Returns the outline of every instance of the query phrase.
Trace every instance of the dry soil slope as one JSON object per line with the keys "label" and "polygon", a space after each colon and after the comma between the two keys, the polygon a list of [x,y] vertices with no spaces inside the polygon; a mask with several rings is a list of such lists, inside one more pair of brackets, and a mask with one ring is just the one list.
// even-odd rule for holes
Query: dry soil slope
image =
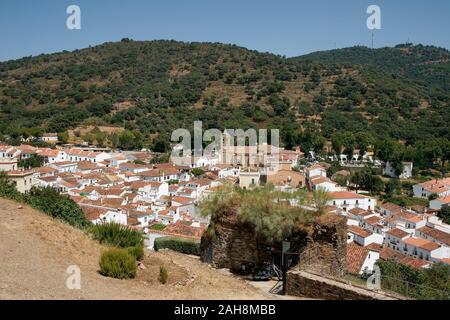
{"label": "dry soil slope", "polygon": [[[139,273],[137,279],[129,280],[119,280],[106,278],[98,274],[98,260],[101,252],[104,248],[80,231],[26,206],[20,210],[18,203],[0,199],[0,299],[266,299],[271,297],[240,280],[217,272],[195,258],[170,252],[160,253],[148,253],[145,262],[147,269]],[[78,265],[81,270],[81,290],[70,290],[66,288],[67,268],[71,265]],[[165,265],[169,270],[169,276],[173,274],[173,279],[166,285],[160,285],[156,279],[159,265]]]}

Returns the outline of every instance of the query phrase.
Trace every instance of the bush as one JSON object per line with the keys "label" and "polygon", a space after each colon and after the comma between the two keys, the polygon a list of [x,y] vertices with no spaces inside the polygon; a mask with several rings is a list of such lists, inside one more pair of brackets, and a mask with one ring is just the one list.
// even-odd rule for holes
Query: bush
{"label": "bush", "polygon": [[105,243],[117,247],[121,248],[138,247],[136,246],[143,247],[143,239],[142,235],[139,231],[133,230],[125,226],[115,223],[106,223],[97,225],[91,227],[89,231],[93,236],[93,238],[101,243]]}
{"label": "bush", "polygon": [[160,267],[159,280],[161,284],[166,284],[168,279],[168,273],[167,269],[163,266]]}
{"label": "bush", "polygon": [[435,263],[428,269],[417,269],[404,264],[399,263],[392,261],[383,261],[379,260],[375,263],[380,267],[382,278],[382,288],[385,290],[393,291],[414,299],[427,300],[450,300],[450,266],[439,263]]}
{"label": "bush", "polygon": [[163,237],[155,239],[154,247],[155,251],[163,249],[171,249],[171,250],[186,254],[200,255],[200,241],[190,240],[181,238],[171,237]]}
{"label": "bush", "polygon": [[59,219],[75,227],[82,228],[90,225],[83,212],[77,204],[71,199],[68,196],[62,195],[55,189],[51,188],[32,188],[29,193],[22,194],[17,191],[15,186],[7,177],[4,173],[0,173],[0,196],[9,199],[20,202],[24,202],[54,218]]}
{"label": "bush", "polygon": [[129,254],[135,257],[137,261],[142,261],[144,257],[144,250],[143,246],[133,246],[135,247],[130,247],[127,249]]}
{"label": "bush", "polygon": [[0,197],[3,197],[12,200],[17,201],[21,201],[23,200],[23,196],[17,191],[15,185],[10,181],[9,180],[6,174],[2,172],[0,172]]}
{"label": "bush", "polygon": [[55,189],[51,188],[32,188],[30,192],[24,196],[26,202],[36,209],[40,210],[54,218],[60,219],[69,224],[76,227],[84,227],[90,225],[90,222],[85,217],[84,213],[76,203],[71,199],[68,196],[62,195]]}
{"label": "bush", "polygon": [[129,254],[127,250],[114,248],[115,249],[110,249],[102,253],[100,260],[100,273],[105,276],[120,279],[124,279],[135,278],[137,271],[136,260],[133,256]]}

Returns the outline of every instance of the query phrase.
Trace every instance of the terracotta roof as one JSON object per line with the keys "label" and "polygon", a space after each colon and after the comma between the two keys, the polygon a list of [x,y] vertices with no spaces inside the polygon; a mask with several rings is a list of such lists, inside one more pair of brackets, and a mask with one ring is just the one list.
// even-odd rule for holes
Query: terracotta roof
{"label": "terracotta roof", "polygon": [[450,202],[450,195],[449,195],[445,197],[442,197],[435,200],[437,200],[442,203],[447,204],[449,204]]}
{"label": "terracotta roof", "polygon": [[381,228],[381,221],[382,219],[380,217],[376,216],[372,216],[370,217],[365,219],[364,221],[370,225],[373,226],[380,226]]}
{"label": "terracotta roof", "polygon": [[85,215],[86,219],[90,221],[93,221],[100,218],[101,215],[106,214],[108,210],[103,208],[92,207],[86,206],[80,206]]}
{"label": "terracotta roof", "polygon": [[372,243],[364,247],[371,251],[379,252],[380,253],[383,249],[384,248],[380,245],[375,243]]}
{"label": "terracotta roof", "polygon": [[414,238],[410,237],[403,240],[403,242],[409,245],[428,251],[432,251],[437,249],[440,248],[440,245],[429,240],[424,239],[420,238]]}
{"label": "terracotta roof", "polygon": [[178,203],[184,204],[188,204],[193,202],[194,200],[193,198],[178,196],[176,196],[171,199],[171,200]]}
{"label": "terracotta roof", "polygon": [[450,178],[445,178],[443,179],[435,179],[419,184],[422,187],[426,190],[433,193],[442,193],[450,190]]}
{"label": "terracotta roof", "polygon": [[164,230],[160,231],[152,230],[152,232],[154,232],[171,236],[181,237],[193,239],[200,240],[203,233],[205,229],[205,226],[197,227],[193,227],[184,223],[180,221],[175,222],[177,223],[172,223],[167,226]]}
{"label": "terracotta roof", "polygon": [[143,169],[148,168],[146,167],[148,166],[139,164],[131,163],[127,162],[129,163],[122,163],[118,166],[121,168],[136,169]]}
{"label": "terracotta roof", "polygon": [[332,199],[348,199],[363,198],[367,198],[367,197],[362,195],[347,191],[338,191],[334,192],[331,192],[329,193]]}
{"label": "terracotta roof", "polygon": [[360,227],[353,225],[349,225],[348,228],[348,232],[350,232],[362,237],[365,238],[373,234],[369,232]]}
{"label": "terracotta roof", "polygon": [[350,210],[349,209],[349,213],[353,214],[354,215],[361,216],[365,216],[371,214],[372,214],[372,213],[366,210],[360,208],[356,208],[356,207],[354,208]]}
{"label": "terracotta roof", "polygon": [[437,229],[431,228],[426,226],[421,228],[417,229],[418,232],[425,234],[430,237],[450,247],[450,234]]}
{"label": "terracotta roof", "polygon": [[44,174],[49,173],[54,173],[58,171],[57,169],[45,166],[44,167],[40,167],[36,169],[35,170],[36,173],[40,173]]}
{"label": "terracotta roof", "polygon": [[386,232],[386,233],[395,237],[401,239],[410,235],[406,232],[400,229],[396,228],[395,228]]}
{"label": "terracotta roof", "polygon": [[355,243],[351,243],[347,245],[346,261],[347,259],[347,271],[352,274],[359,274],[359,271],[360,272],[364,262],[369,252],[369,251],[366,247],[360,246]]}
{"label": "terracotta roof", "polygon": [[7,174],[8,176],[15,177],[21,177],[30,175],[34,174],[34,170],[25,170],[23,171],[8,171]]}
{"label": "terracotta roof", "polygon": [[157,170],[149,170],[141,172],[138,175],[141,177],[162,177],[164,175],[161,171]]}
{"label": "terracotta roof", "polygon": [[393,203],[389,203],[389,202],[387,203],[382,203],[384,204],[380,205],[380,208],[387,210],[391,212],[396,212],[404,210],[399,206]]}
{"label": "terracotta roof", "polygon": [[318,185],[323,183],[327,183],[336,184],[329,179],[329,178],[321,176],[315,176],[310,179],[312,185]]}
{"label": "terracotta roof", "polygon": [[412,258],[390,248],[385,247],[381,250],[380,255],[380,259],[385,260],[392,260],[402,264],[408,265],[415,268],[422,268],[430,264],[431,263],[424,260]]}
{"label": "terracotta roof", "polygon": [[101,204],[104,206],[114,208],[119,208],[122,204],[124,200],[121,198],[106,198],[101,200]]}
{"label": "terracotta roof", "polygon": [[417,215],[408,213],[404,213],[404,215],[400,218],[408,222],[415,223],[425,220],[425,217],[422,215]]}

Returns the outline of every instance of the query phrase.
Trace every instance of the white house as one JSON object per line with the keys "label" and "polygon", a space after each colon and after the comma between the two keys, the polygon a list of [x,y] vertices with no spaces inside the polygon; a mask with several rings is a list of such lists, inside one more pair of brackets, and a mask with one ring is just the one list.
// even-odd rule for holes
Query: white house
{"label": "white house", "polygon": [[403,211],[403,208],[395,204],[387,202],[388,203],[384,203],[379,207],[381,215],[386,216],[384,217],[389,217],[395,214],[397,214]]}
{"label": "white house", "polygon": [[320,165],[316,164],[314,164],[306,169],[307,178],[310,179],[317,176],[327,177],[326,173],[326,169]]}
{"label": "white house", "polygon": [[231,177],[238,178],[239,176],[240,168],[236,167],[229,166],[225,165],[215,165],[217,166],[213,166],[209,169],[212,171],[216,171],[218,175],[219,178],[226,178]]}
{"label": "white house", "polygon": [[76,162],[73,162],[66,161],[62,162],[55,162],[50,164],[49,167],[53,168],[59,171],[57,172],[59,173],[65,173],[69,172],[73,173],[77,172],[78,168],[78,166]]}
{"label": "white house", "polygon": [[12,171],[16,171],[18,168],[18,163],[17,159],[5,158],[0,158],[0,172],[5,171],[3,172]]}
{"label": "white house", "polygon": [[347,269],[349,273],[354,274],[369,274],[373,271],[376,261],[380,258],[380,254],[379,250],[373,250],[372,247],[364,247],[359,245],[355,243],[350,243],[352,244],[347,245]]}
{"label": "white house", "polygon": [[101,214],[99,218],[93,221],[92,220],[93,224],[110,223],[115,223],[123,225],[127,225],[128,223],[128,218],[127,213],[119,209],[116,211],[112,210],[108,210],[105,214]]}
{"label": "white house", "polygon": [[413,188],[414,197],[421,198],[427,198],[435,193],[439,198],[443,198],[450,195],[450,178],[445,178],[443,179],[435,179],[414,185]]}
{"label": "white house", "polygon": [[169,185],[163,181],[163,183],[150,181],[135,181],[130,186],[131,190],[136,191],[139,195],[142,201],[150,202],[154,201],[162,196],[169,196]]}
{"label": "white house", "polygon": [[400,244],[400,249],[403,253],[416,258],[428,261],[432,261],[436,262],[443,258],[449,258],[444,256],[443,257],[443,252],[442,247],[438,244],[432,241],[420,238],[409,237],[402,240]]}
{"label": "white house", "polygon": [[58,137],[57,133],[44,133],[40,139],[41,141],[49,143],[57,143],[58,141]]}
{"label": "white house", "polygon": [[67,160],[67,155],[65,151],[56,149],[40,148],[36,150],[36,154],[40,156],[44,159],[44,163],[51,164],[57,162],[63,162]]}
{"label": "white house", "polygon": [[413,163],[411,162],[403,162],[403,170],[401,174],[399,176],[395,171],[395,170],[392,166],[389,161],[387,161],[385,167],[383,171],[383,174],[393,178],[408,179],[412,177]]}
{"label": "white house", "polygon": [[432,241],[440,245],[441,245],[444,257],[449,257],[450,259],[450,233],[444,231],[436,228],[437,227],[433,228],[426,226],[415,230],[415,233],[416,237],[421,238]]}
{"label": "white house", "polygon": [[440,198],[430,201],[430,208],[432,209],[439,210],[445,205],[449,205],[450,207],[450,196],[447,196]]}
{"label": "white house", "polygon": [[311,190],[317,190],[321,189],[327,192],[343,191],[344,189],[342,188],[336,183],[330,180],[329,178],[321,176],[314,176],[309,179],[310,185]]}
{"label": "white house", "polygon": [[385,232],[384,245],[387,247],[397,251],[400,251],[401,243],[406,238],[410,237],[410,234],[403,230],[396,228],[395,228]]}
{"label": "white house", "polygon": [[427,220],[425,216],[421,215],[416,215],[404,212],[402,215],[399,215],[397,223],[397,227],[409,233],[414,233],[415,229],[424,227],[427,223]]}
{"label": "white house", "polygon": [[369,211],[374,210],[376,204],[376,200],[377,199],[347,191],[338,191],[334,192],[330,192],[331,200],[328,205],[332,205],[345,212],[346,212],[354,208],[358,208]]}
{"label": "white house", "polygon": [[136,174],[144,172],[149,170],[147,166],[145,165],[136,164],[132,163],[122,163],[120,164],[119,165],[119,170],[123,172],[130,172],[134,174]]}
{"label": "white house", "polygon": [[348,243],[353,242],[354,242],[362,246],[367,246],[373,243],[380,244],[380,246],[383,242],[383,236],[378,234],[372,233],[360,227],[352,225],[348,226],[348,236],[347,241]]}

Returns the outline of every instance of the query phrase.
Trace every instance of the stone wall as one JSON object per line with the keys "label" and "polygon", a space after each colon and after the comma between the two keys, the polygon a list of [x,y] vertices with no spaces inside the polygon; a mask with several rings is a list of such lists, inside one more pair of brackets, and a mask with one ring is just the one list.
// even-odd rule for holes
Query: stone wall
{"label": "stone wall", "polygon": [[[324,274],[340,277],[344,275],[346,271],[346,241],[347,235],[345,218],[338,216],[334,216],[318,221],[308,228],[300,226],[290,240],[291,246],[295,246],[300,256],[299,267],[304,270],[311,270],[315,271],[319,270]],[[272,261],[272,255],[280,257],[280,244],[273,246],[272,251],[264,250],[264,252],[258,252],[257,249],[255,235],[251,228],[241,223],[235,219],[231,220],[215,221],[214,236],[209,236],[205,234],[202,239],[201,248],[201,258],[203,262],[211,263],[214,267],[234,269],[239,267],[243,262],[252,262],[256,263],[258,255],[260,255],[260,261]],[[268,246],[260,244],[259,248],[265,248]]]}
{"label": "stone wall", "polygon": [[313,229],[309,234],[306,246],[300,251],[299,268],[302,270],[308,270],[335,277],[343,277],[346,272],[346,258],[347,230],[346,219],[341,216],[331,216],[320,220],[314,224]]}
{"label": "stone wall", "polygon": [[[217,268],[222,268],[237,269],[242,263],[251,262],[255,263],[258,259],[258,254],[255,235],[250,229],[242,225],[236,225],[235,228],[216,226],[215,232],[215,236],[211,238],[204,235],[201,244],[201,257],[202,261],[210,263]],[[266,253],[260,251],[260,259],[266,260],[270,261],[271,257]]]}
{"label": "stone wall", "polygon": [[380,292],[375,292],[363,288],[352,286],[343,282],[322,277],[302,271],[290,271],[287,273],[286,294],[294,296],[300,296],[319,299],[334,300],[395,300],[395,298],[384,294]]}

